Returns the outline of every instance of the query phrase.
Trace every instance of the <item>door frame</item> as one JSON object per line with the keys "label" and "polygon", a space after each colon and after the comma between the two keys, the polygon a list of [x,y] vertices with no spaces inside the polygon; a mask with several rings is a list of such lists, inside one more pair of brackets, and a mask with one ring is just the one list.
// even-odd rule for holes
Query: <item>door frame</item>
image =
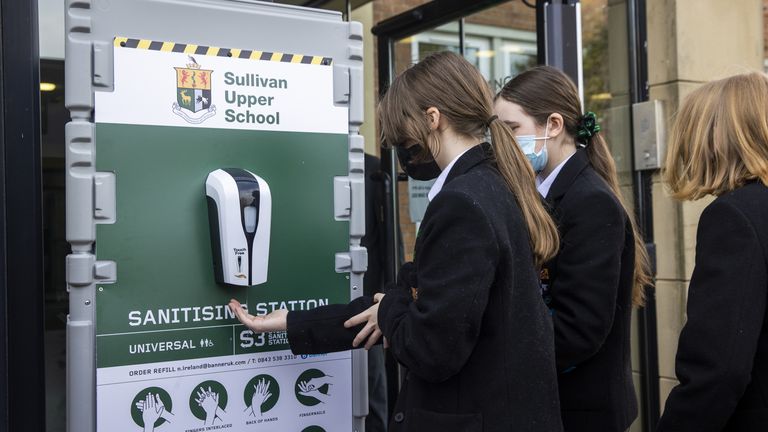
{"label": "door frame", "polygon": [[40,117],[38,25],[37,1],[0,0],[0,116],[0,219],[0,430],[45,431],[44,313],[41,141]]}
{"label": "door frame", "polygon": [[[376,44],[377,48],[379,95],[383,95],[394,77],[393,48],[396,41],[459,19],[460,48],[464,46],[463,17],[506,2],[508,0],[479,0],[473,3],[460,0],[435,0],[387,19],[373,27],[372,32],[377,38]],[[659,418],[659,399],[658,349],[655,294],[653,287],[648,287],[645,307],[638,310],[639,341],[641,380],[640,392],[641,402],[641,416],[647,432],[654,431]],[[646,0],[627,0],[631,97],[632,104],[649,100],[648,88]],[[392,180],[387,196],[389,200],[385,216],[386,226],[390,228],[385,237],[386,251],[386,280],[395,281],[398,269],[403,259],[399,228],[399,205],[398,182],[406,179],[402,175],[398,177],[397,160],[393,150],[381,147],[382,169]],[[654,271],[656,258],[653,231],[653,216],[651,186],[653,171],[633,171],[633,189],[636,217],[649,253]],[[544,29],[545,7],[553,2],[573,4],[580,0],[535,0],[537,22],[536,31],[539,63],[544,63],[546,58],[546,47]],[[388,359],[388,387],[391,412],[399,387],[399,371],[392,359]],[[529,6],[530,2],[520,0]]]}

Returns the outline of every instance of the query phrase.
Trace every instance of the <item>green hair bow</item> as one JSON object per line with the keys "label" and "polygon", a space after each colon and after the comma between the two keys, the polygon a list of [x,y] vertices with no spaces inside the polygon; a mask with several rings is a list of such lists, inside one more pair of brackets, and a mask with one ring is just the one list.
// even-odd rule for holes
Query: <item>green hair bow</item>
{"label": "green hair bow", "polygon": [[577,139],[585,143],[589,142],[590,139],[599,132],[601,131],[601,126],[597,122],[597,115],[593,112],[587,112],[582,118],[578,125],[577,134]]}

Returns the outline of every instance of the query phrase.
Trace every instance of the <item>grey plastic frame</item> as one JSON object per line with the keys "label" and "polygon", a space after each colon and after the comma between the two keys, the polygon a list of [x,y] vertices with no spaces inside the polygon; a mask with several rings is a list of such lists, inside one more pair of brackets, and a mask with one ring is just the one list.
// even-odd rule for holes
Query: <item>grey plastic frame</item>
{"label": "grey plastic frame", "polygon": [[[329,187],[336,189],[335,207],[347,210],[335,215],[337,220],[350,220],[349,251],[340,251],[336,257],[336,271],[350,272],[350,298],[354,299],[363,293],[363,275],[367,267],[367,251],[359,245],[365,230],[364,142],[359,130],[363,120],[363,29],[360,23],[343,21],[340,13],[250,0],[65,0],[66,43],[65,60],[65,103],[73,119],[66,126],[66,233],[73,252],[66,257],[67,282],[70,300],[70,309],[67,324],[67,431],[72,432],[96,432],[95,290],[97,285],[116,281],[118,263],[95,260],[96,223],[114,223],[115,188],[109,176],[95,171],[94,92],[113,90],[113,38],[117,36],[189,43],[211,46],[254,49],[332,57],[334,72],[334,103],[349,107],[349,131],[348,176],[329,180]],[[353,431],[362,432],[368,410],[367,361],[366,351],[354,350],[352,354],[352,395]],[[190,22],[194,16],[204,16],[207,25],[203,34],[194,34],[175,22]]]}

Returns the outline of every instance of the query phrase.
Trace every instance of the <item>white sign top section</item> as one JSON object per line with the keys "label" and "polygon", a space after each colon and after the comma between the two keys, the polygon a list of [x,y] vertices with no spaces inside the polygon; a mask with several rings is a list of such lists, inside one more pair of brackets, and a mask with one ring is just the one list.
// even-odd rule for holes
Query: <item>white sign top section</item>
{"label": "white sign top section", "polygon": [[95,92],[95,118],[97,123],[108,123],[252,130],[348,134],[348,111],[346,107],[336,107],[333,103],[333,66],[244,59],[138,49],[115,46],[114,51],[114,92]]}

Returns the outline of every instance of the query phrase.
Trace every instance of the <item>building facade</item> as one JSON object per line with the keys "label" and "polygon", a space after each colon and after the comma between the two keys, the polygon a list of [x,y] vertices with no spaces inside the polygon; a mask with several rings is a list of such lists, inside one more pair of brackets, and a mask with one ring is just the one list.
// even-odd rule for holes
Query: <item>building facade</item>
{"label": "building facade", "polygon": [[[649,236],[656,250],[656,287],[650,299],[654,314],[638,316],[633,333],[633,365],[638,393],[645,413],[633,426],[632,431],[650,430],[675,382],[674,360],[680,330],[684,324],[687,290],[694,264],[697,222],[701,213],[711,199],[682,203],[670,199],[664,188],[659,170],[639,174],[633,167],[632,109],[639,92],[662,102],[667,128],[684,97],[702,83],[745,71],[768,70],[768,0],[580,0],[584,109],[597,112],[618,167],[626,199],[647,209]],[[59,0],[38,0],[40,55],[41,198],[43,215],[44,283],[40,288],[44,303],[44,343],[45,368],[44,417],[47,431],[64,431],[66,371],[65,327],[68,304],[64,258],[69,250],[64,230],[65,199],[64,170],[64,125],[69,119],[64,104],[64,7]],[[431,53],[444,50],[460,52],[477,67],[496,91],[518,73],[541,60],[541,29],[537,28],[536,4],[547,3],[541,0],[508,0],[427,29],[421,29],[392,42],[391,67],[396,74]],[[376,128],[375,110],[381,84],[379,43],[371,31],[381,23],[431,2],[424,0],[371,0],[351,2],[351,19],[364,24],[365,121],[360,132],[365,136],[366,152],[383,157]],[[419,217],[410,206],[423,205],[424,197],[409,198],[409,182],[399,181],[398,215],[404,261],[411,259]],[[344,1],[291,1],[277,2],[321,6],[347,12]],[[639,193],[643,179],[648,179],[650,203]],[[639,33],[629,20],[638,15],[642,20]],[[636,86],[636,70],[641,70],[639,90]],[[411,191],[425,188],[429,185],[410,185]],[[654,336],[648,341],[647,329],[652,328]],[[653,368],[648,368],[650,354]]]}

